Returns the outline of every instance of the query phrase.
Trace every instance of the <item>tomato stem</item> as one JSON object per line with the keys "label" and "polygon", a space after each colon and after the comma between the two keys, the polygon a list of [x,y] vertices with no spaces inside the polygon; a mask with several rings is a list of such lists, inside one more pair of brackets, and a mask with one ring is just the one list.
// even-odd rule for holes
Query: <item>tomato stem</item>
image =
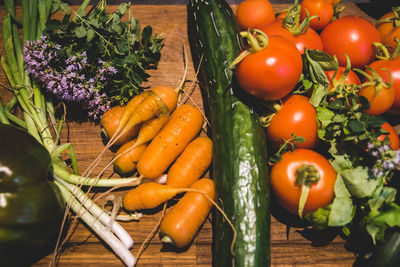
{"label": "tomato stem", "polygon": [[364,76],[368,79],[368,81],[363,83],[360,87],[372,86],[376,88],[375,97],[379,92],[379,91],[383,89],[390,88],[393,84],[393,80],[392,76],[390,72],[387,68],[383,68],[380,70],[384,70],[387,71],[390,79],[390,83],[385,82],[379,74],[373,69],[369,66],[366,66],[366,70],[367,68],[371,73],[371,75],[360,69],[354,69],[354,71],[356,71]]}
{"label": "tomato stem", "polygon": [[373,46],[375,47],[375,55],[377,59],[383,60],[387,60],[391,58],[390,54],[386,46],[379,42],[373,42]]}
{"label": "tomato stem", "polygon": [[398,7],[392,7],[393,17],[391,17],[383,19],[377,21],[377,23],[392,23],[394,28],[400,27],[400,6],[396,6]]}
{"label": "tomato stem", "polygon": [[300,187],[301,185],[301,194],[299,199],[298,212],[298,213],[301,219],[302,217],[303,212],[309,193],[309,192],[311,185],[317,183],[320,179],[320,174],[318,170],[314,165],[304,164],[302,166],[296,169],[296,182]]}
{"label": "tomato stem", "polygon": [[279,112],[282,107],[282,103],[281,100],[277,100],[277,101],[272,102],[265,106],[268,110],[268,114],[260,117],[259,121],[263,127],[268,127],[273,117]]}
{"label": "tomato stem", "polygon": [[265,33],[260,30],[256,29],[252,29],[252,30],[240,32],[241,37],[246,38],[248,43],[250,47],[247,49],[241,52],[239,55],[232,63],[229,67],[232,68],[240,62],[247,56],[252,53],[254,53],[262,50],[268,46],[268,37]]}
{"label": "tomato stem", "polygon": [[396,37],[395,36],[394,40],[396,43],[397,44],[394,50],[393,51],[391,56],[390,59],[395,59],[399,57],[400,55],[400,40]]}

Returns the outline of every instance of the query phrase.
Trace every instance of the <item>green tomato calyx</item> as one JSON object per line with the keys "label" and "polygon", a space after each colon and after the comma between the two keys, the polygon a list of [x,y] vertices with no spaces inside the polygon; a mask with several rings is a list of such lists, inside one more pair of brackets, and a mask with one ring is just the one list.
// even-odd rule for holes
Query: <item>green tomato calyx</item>
{"label": "green tomato calyx", "polygon": [[302,218],[304,207],[306,203],[311,185],[317,183],[320,179],[320,174],[318,170],[314,165],[304,164],[302,166],[297,169],[296,170],[296,182],[300,187],[301,185],[301,193],[299,201],[298,210],[299,217]]}

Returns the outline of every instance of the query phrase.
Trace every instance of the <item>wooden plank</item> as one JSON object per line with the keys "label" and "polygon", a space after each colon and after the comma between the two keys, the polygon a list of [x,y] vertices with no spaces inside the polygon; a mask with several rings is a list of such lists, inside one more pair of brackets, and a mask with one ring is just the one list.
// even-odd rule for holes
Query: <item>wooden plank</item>
{"label": "wooden plank", "polygon": [[[345,249],[344,240],[337,236],[326,245],[320,245],[311,239],[307,238],[301,226],[283,219],[273,213],[272,217],[271,232],[272,266],[351,266],[355,259],[354,255]],[[162,33],[165,39],[161,60],[158,69],[149,73],[153,76],[144,84],[148,86],[163,85],[176,86],[183,71],[182,54],[182,43],[188,50],[186,5],[159,5],[155,6],[145,5],[132,5],[132,14],[139,19],[142,25],[151,25],[155,33]],[[211,266],[212,257],[211,252],[212,236],[211,217],[207,220],[193,243],[187,250],[181,251],[164,248],[156,234],[142,255],[137,266]],[[80,222],[74,231],[58,261],[58,266],[121,266],[119,259]],[[101,138],[99,126],[89,122],[68,122],[63,132],[62,141],[72,143],[75,149],[80,171],[84,171],[100,152],[104,146]],[[159,209],[145,214],[139,222],[120,223],[129,231],[135,241],[132,253],[136,254],[141,244],[152,230],[161,215]],[[202,108],[201,94],[197,87],[188,102],[196,104]],[[362,11],[354,4],[346,4],[345,14],[354,14],[363,15]],[[112,157],[112,153],[108,151],[98,167],[93,171],[96,175]],[[194,80],[195,72],[189,52],[188,80]],[[52,259],[52,253],[38,262],[34,266],[48,266]],[[0,95],[3,103],[11,99],[11,94],[1,87]],[[275,11],[281,11],[288,6],[287,4],[274,4]],[[1,68],[0,71],[0,82],[6,84],[6,79]],[[117,176],[112,171],[108,170],[104,176]],[[0,47],[0,53],[4,56],[4,49],[2,41]],[[0,18],[4,17],[5,11],[0,8]],[[109,6],[110,11],[114,10],[116,6]],[[287,228],[286,223],[293,226]],[[234,10],[238,6],[232,5]],[[372,22],[372,18],[366,17]]]}

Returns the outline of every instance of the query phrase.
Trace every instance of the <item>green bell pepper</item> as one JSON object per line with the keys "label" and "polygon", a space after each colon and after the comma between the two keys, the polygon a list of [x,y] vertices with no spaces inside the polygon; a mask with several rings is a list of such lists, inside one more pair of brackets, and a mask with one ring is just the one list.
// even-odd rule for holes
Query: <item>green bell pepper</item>
{"label": "green bell pepper", "polygon": [[49,152],[32,136],[24,131],[9,125],[0,124],[0,266],[28,266],[41,257],[44,251],[57,236],[60,230],[65,208],[65,203],[58,188],[51,180],[50,174],[51,158]]}

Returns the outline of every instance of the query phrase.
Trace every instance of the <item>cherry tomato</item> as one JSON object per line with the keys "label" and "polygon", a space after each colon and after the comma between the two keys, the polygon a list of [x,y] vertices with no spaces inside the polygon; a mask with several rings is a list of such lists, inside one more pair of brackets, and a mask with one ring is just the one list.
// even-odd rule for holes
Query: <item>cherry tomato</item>
{"label": "cherry tomato", "polygon": [[268,39],[268,45],[264,48],[248,55],[241,61],[236,66],[235,74],[240,85],[247,93],[264,100],[277,100],[282,98],[290,93],[298,82],[301,74],[303,65],[301,55],[295,45],[285,38],[280,36],[270,36]]}
{"label": "cherry tomato", "polygon": [[395,27],[391,21],[383,22],[379,22],[380,20],[393,18],[395,16],[394,15],[393,11],[392,11],[385,14],[380,18],[379,18],[377,23],[375,25],[379,32],[382,40],[382,43],[387,46],[392,48],[393,50],[397,45],[398,44],[394,41],[396,36],[399,40],[400,38],[400,27]]}
{"label": "cherry tomato", "polygon": [[[346,68],[347,67],[339,66],[336,74],[335,81],[333,81],[333,76],[335,72],[334,70],[329,71],[325,71],[325,73],[328,79],[330,84],[330,88],[328,89],[332,90],[335,85],[336,87],[338,80],[340,80],[342,75]],[[348,84],[361,85],[361,82],[359,78],[355,72],[351,70],[350,70],[348,74],[343,82],[343,84]]]}
{"label": "cherry tomato", "polygon": [[400,57],[394,59],[382,60],[377,60],[372,62],[369,66],[379,73],[379,74],[385,82],[390,83],[390,77],[387,71],[389,71],[393,82],[392,87],[395,92],[394,101],[388,112],[394,114],[400,114]]}
{"label": "cherry tomato", "polygon": [[392,125],[391,125],[387,122],[385,122],[382,126],[382,128],[388,132],[390,134],[386,135],[385,134],[378,137],[378,140],[383,141],[386,137],[389,138],[390,146],[393,150],[395,150],[399,149],[400,145],[400,139],[397,133],[393,127]]}
{"label": "cherry tomato", "polygon": [[236,13],[236,17],[239,25],[241,29],[246,30],[259,27],[275,19],[275,13],[272,4],[267,0],[245,0],[239,4]]}
{"label": "cherry tomato", "polygon": [[300,95],[291,95],[287,98],[286,98],[280,109],[272,119],[269,126],[266,129],[268,140],[277,147],[282,144],[285,140],[289,140],[292,136],[292,134],[305,138],[305,142],[295,144],[297,148],[314,148],[318,141],[316,111],[310,102],[308,97]]}
{"label": "cherry tomato", "polygon": [[322,31],[320,35],[324,46],[324,51],[331,55],[331,56],[336,55],[340,66],[346,66],[347,60],[344,54],[347,54],[350,59],[352,67],[362,68],[371,62],[375,57],[375,50],[373,46],[373,42],[380,42],[381,40],[378,30],[367,20],[358,16],[348,15],[335,20],[327,25]]}
{"label": "cherry tomato", "polygon": [[296,214],[298,213],[299,203],[303,185],[299,185],[296,181],[298,177],[302,172],[302,168],[308,168],[308,171],[316,171],[315,175],[319,176],[319,179],[310,185],[310,189],[307,198],[303,211],[303,215],[314,211],[331,203],[334,197],[334,186],[336,179],[336,173],[329,161],[320,154],[312,150],[306,149],[296,149],[292,152],[287,152],[282,155],[282,160],[272,165],[270,176],[271,187],[274,194],[280,204],[289,211]]}
{"label": "cherry tomato", "polygon": [[304,0],[301,4],[301,15],[300,17],[302,21],[306,18],[307,14],[306,9],[310,17],[315,16],[319,16],[311,19],[309,26],[315,30],[319,31],[323,29],[327,25],[331,22],[334,14],[334,9],[332,4],[327,0]]}

